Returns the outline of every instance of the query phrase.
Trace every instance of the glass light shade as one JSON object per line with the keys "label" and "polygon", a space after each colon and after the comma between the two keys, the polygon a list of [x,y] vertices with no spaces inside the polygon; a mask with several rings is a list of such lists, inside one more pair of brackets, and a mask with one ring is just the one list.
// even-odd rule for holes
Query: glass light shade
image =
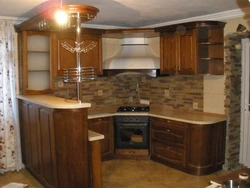
{"label": "glass light shade", "polygon": [[59,25],[63,25],[67,23],[69,18],[68,19],[68,15],[65,11],[61,10],[57,10],[55,14],[55,19]]}

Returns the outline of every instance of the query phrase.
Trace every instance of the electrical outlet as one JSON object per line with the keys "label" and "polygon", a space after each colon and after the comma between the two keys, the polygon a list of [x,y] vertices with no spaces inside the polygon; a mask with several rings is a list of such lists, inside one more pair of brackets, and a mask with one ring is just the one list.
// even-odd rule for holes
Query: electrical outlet
{"label": "electrical outlet", "polygon": [[165,89],[164,92],[164,96],[166,97],[170,97],[170,93],[168,89]]}
{"label": "electrical outlet", "polygon": [[145,99],[140,99],[140,104],[144,104],[149,105],[150,103],[150,101]]}
{"label": "electrical outlet", "polygon": [[133,102],[133,97],[131,95],[129,98],[129,102]]}
{"label": "electrical outlet", "polygon": [[63,81],[58,81],[58,86],[59,88],[64,87],[64,85]]}
{"label": "electrical outlet", "polygon": [[198,108],[198,103],[197,102],[193,102],[193,108],[196,109]]}
{"label": "electrical outlet", "polygon": [[102,96],[103,94],[103,90],[98,90],[97,94],[98,92],[98,96]]}

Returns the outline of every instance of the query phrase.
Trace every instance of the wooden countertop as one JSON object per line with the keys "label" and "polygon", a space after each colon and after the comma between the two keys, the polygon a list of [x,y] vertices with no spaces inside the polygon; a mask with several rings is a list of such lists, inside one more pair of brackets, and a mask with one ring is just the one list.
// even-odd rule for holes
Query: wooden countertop
{"label": "wooden countertop", "polygon": [[91,107],[91,104],[89,103],[78,103],[75,101],[71,100],[67,100],[67,101],[63,98],[56,97],[48,95],[18,95],[16,96],[19,100],[20,99],[30,102],[40,105],[50,108],[59,109],[70,109],[83,108],[87,108]]}
{"label": "wooden countertop", "polygon": [[194,124],[198,124],[203,125],[216,123],[224,121],[226,121],[226,117],[225,115],[206,113],[200,112],[196,112],[181,110],[173,109],[167,106],[160,106],[156,105],[158,106],[150,106],[150,112],[127,112],[123,113],[119,112],[116,112],[118,106],[113,106],[105,108],[91,109],[90,108],[88,114],[88,119],[92,119],[97,118],[114,116],[125,115],[137,116],[140,115],[146,116],[155,117],[172,120],[189,123]]}

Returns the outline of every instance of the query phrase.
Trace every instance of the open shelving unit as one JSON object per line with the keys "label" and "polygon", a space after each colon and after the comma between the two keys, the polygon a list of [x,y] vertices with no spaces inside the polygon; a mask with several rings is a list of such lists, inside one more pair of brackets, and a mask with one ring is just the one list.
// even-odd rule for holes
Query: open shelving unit
{"label": "open shelving unit", "polygon": [[224,39],[223,28],[219,28],[215,27],[215,28],[206,26],[208,27],[201,27],[197,28],[198,41],[198,55],[197,59],[198,67],[198,74],[211,75],[222,75],[224,72],[224,56],[223,58],[224,52]]}

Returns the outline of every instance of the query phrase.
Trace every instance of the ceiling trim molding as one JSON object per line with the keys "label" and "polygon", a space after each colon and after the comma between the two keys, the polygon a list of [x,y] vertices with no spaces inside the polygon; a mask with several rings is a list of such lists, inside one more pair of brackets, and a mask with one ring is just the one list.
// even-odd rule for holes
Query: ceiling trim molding
{"label": "ceiling trim molding", "polygon": [[[242,17],[250,15],[250,7],[242,9],[236,9],[228,11],[200,16],[183,19],[172,21],[162,23],[151,25],[141,27],[141,28],[145,28],[149,27],[151,28],[164,26],[171,25],[188,22],[203,20],[201,21],[208,20],[216,20],[221,21],[236,18]],[[86,23],[82,24],[82,27],[91,28],[109,29],[126,28],[131,28],[129,27],[123,27],[119,26],[107,25],[89,24]],[[15,24],[19,24],[28,19],[28,18],[13,17],[1,16],[0,15],[0,20],[11,20],[15,21]]]}
{"label": "ceiling trim molding", "polygon": [[168,25],[172,25],[182,23],[194,21],[207,20],[215,20],[220,21],[225,20],[242,17],[246,16],[250,14],[250,7],[248,8],[240,9],[236,9],[228,11],[226,11],[218,13],[211,14],[200,16],[177,20],[163,23],[146,26],[144,27],[150,27],[154,28],[155,27],[159,27]]}

